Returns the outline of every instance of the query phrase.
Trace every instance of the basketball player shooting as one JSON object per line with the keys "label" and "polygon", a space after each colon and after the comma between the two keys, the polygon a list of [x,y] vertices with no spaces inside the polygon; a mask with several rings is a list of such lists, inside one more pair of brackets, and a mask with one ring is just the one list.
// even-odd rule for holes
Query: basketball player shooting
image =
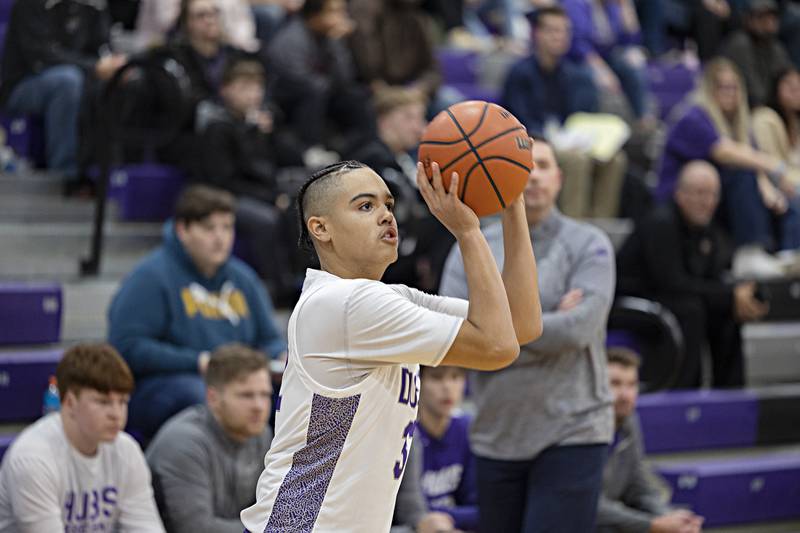
{"label": "basketball player shooting", "polygon": [[542,333],[536,267],[521,197],[512,200],[502,214],[506,258],[501,276],[480,230],[478,216],[457,197],[458,175],[451,175],[449,191],[444,187],[438,165],[432,164],[432,180],[418,164],[417,181],[421,194],[435,217],[454,235],[463,254],[470,297],[469,301],[429,295],[402,285],[387,285],[380,281],[385,269],[398,258],[398,229],[393,214],[394,200],[383,180],[367,166],[349,160],[317,171],[300,190],[297,207],[301,220],[301,239],[315,247],[322,270],[308,270],[300,298],[291,316],[288,328],[289,354],[277,406],[275,436],[256,489],[256,503],[240,513],[248,532],[389,532],[396,496],[410,450],[419,394],[419,365],[450,365],[483,370],[501,369],[516,360],[520,344],[531,342]]}

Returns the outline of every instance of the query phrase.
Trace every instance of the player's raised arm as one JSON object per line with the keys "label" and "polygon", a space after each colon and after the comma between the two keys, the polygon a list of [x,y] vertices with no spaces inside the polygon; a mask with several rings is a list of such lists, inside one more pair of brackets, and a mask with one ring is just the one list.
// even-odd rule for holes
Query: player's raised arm
{"label": "player's raised arm", "polygon": [[503,224],[504,256],[502,279],[504,284],[518,343],[522,345],[534,341],[542,335],[542,314],[538,286],[537,268],[526,217],[524,196],[521,195],[503,211],[502,220]]}
{"label": "player's raised arm", "polygon": [[458,198],[458,176],[454,173],[451,180],[449,192],[445,190],[437,163],[432,163],[433,180],[429,180],[421,164],[418,165],[417,182],[421,193],[432,213],[457,239],[463,258],[470,298],[469,313],[441,364],[484,370],[492,370],[502,368],[512,363],[519,354],[519,345],[504,284],[488,245],[480,229],[479,220],[475,213]]}

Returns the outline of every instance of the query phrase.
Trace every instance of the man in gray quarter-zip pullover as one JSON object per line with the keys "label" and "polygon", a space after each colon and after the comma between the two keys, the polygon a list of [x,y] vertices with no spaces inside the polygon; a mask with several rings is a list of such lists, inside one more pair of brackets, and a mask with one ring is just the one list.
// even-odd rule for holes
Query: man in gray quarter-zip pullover
{"label": "man in gray quarter-zip pullover", "polygon": [[192,406],[174,416],[162,427],[148,448],[146,456],[152,471],[156,500],[167,530],[173,533],[241,533],[244,528],[239,518],[240,510],[254,503],[256,483],[263,467],[263,459],[270,446],[273,434],[267,423],[270,415],[272,389],[265,356],[243,345],[230,343],[215,350],[210,359],[206,373],[207,405]]}
{"label": "man in gray quarter-zip pullover", "polygon": [[[481,531],[517,531],[528,532],[551,531],[584,533],[593,530],[606,452],[614,429],[604,347],[607,317],[613,299],[615,279],[614,254],[608,237],[597,228],[563,216],[554,205],[563,179],[549,143],[536,139],[533,146],[534,166],[525,193],[526,212],[538,266],[538,277],[543,315],[543,336],[522,348],[519,358],[511,367],[495,372],[476,373],[473,382],[477,410],[470,433],[471,446],[476,455]],[[461,255],[454,247],[446,262],[439,293],[459,297],[468,297]],[[503,263],[502,228],[493,224],[484,231],[498,265]]]}

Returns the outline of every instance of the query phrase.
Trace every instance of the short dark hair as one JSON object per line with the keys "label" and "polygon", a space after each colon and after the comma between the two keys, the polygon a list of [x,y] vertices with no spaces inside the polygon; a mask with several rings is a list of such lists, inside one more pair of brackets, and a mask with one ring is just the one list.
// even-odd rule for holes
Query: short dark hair
{"label": "short dark hair", "polygon": [[641,365],[641,360],[638,354],[631,349],[619,346],[616,346],[607,348],[607,358],[608,364],[617,364],[626,368],[634,368],[638,369]]}
{"label": "short dark hair", "polygon": [[84,389],[93,389],[103,393],[114,392],[128,394],[134,389],[134,378],[128,366],[117,350],[107,343],[81,343],[73,346],[66,351],[56,369],[56,378],[60,396],[63,400],[71,390],[76,396]]}
{"label": "short dark hair", "polygon": [[220,388],[230,383],[241,379],[252,373],[262,370],[268,370],[268,364],[266,355],[247,346],[239,343],[230,343],[217,348],[211,354],[205,376],[206,386]]}
{"label": "short dark hair", "polygon": [[305,0],[305,1],[301,9],[301,16],[306,20],[318,14],[324,10],[327,4],[330,0]]}
{"label": "short dark hair", "polygon": [[534,28],[537,29],[541,26],[544,17],[549,16],[554,16],[568,18],[565,10],[560,6],[555,5],[539,8],[532,14],[531,22]]}
{"label": "short dark hair", "polygon": [[300,248],[309,251],[314,251],[313,242],[306,226],[306,213],[309,207],[309,187],[312,190],[311,195],[313,195],[314,191],[322,182],[339,177],[351,171],[370,167],[360,162],[352,160],[348,160],[329,165],[315,172],[301,187],[297,196],[296,205],[298,216],[300,236],[299,243]]}
{"label": "short dark hair", "polygon": [[203,220],[214,213],[235,213],[235,199],[232,194],[224,190],[202,185],[193,185],[184,189],[178,198],[175,211],[175,219],[188,225]]}
{"label": "short dark hair", "polygon": [[223,73],[221,83],[224,86],[242,79],[257,82],[263,85],[266,80],[266,74],[263,66],[259,62],[252,59],[238,59],[228,63]]}

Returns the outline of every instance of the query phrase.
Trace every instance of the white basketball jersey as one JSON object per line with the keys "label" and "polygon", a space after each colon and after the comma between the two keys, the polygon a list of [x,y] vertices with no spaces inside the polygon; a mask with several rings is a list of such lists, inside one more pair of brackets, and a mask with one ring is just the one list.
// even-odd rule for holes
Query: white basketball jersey
{"label": "white basketball jersey", "polygon": [[289,320],[289,356],[282,382],[276,422],[275,436],[256,490],[256,503],[240,514],[248,532],[354,532],[377,533],[390,530],[396,495],[410,450],[419,395],[419,363],[434,366],[440,362],[454,340],[467,310],[467,301],[431,296],[403,286],[391,286],[372,280],[347,280],[319,271],[309,270],[301,297]]}

